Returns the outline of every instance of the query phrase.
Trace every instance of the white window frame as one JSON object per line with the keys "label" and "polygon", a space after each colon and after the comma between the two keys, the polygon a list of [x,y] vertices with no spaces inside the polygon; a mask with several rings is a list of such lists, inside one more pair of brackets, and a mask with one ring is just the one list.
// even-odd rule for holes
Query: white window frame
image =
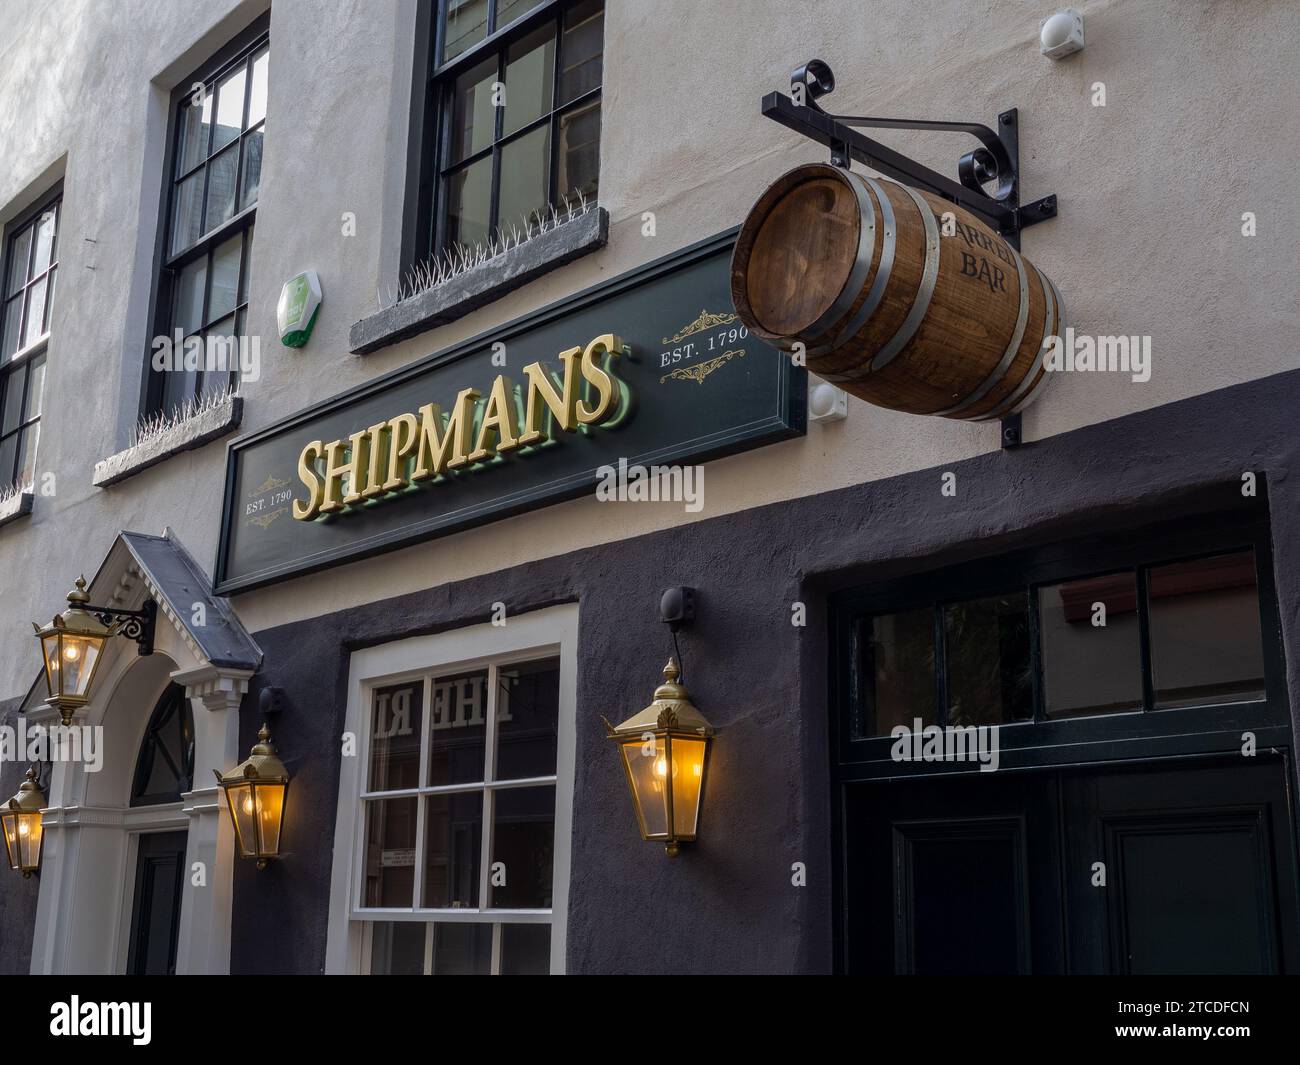
{"label": "white window frame", "polygon": [[[344,735],[353,737],[354,754],[344,753],[341,763],[334,841],[326,961],[326,973],[358,974],[369,972],[371,928],[374,921],[550,923],[550,972],[564,973],[570,869],[575,767],[578,605],[566,604],[508,617],[503,625],[483,624],[358,650],[351,653]],[[437,673],[454,673],[547,657],[560,658],[552,909],[441,908],[377,908],[360,906],[365,823],[361,796],[368,793],[370,714],[375,689]],[[489,676],[486,741],[491,749],[495,730],[495,688]],[[485,782],[483,846],[486,854],[491,835],[491,782]],[[417,814],[417,841],[424,822],[423,795],[448,789],[421,787]],[[493,933],[492,972],[500,967],[500,923]],[[427,731],[432,717],[427,678],[422,728]],[[549,777],[510,782],[510,786],[552,783]],[[421,737],[421,782],[429,745]],[[426,972],[429,968],[432,937],[426,935]],[[490,862],[482,862],[480,877],[490,876]]]}

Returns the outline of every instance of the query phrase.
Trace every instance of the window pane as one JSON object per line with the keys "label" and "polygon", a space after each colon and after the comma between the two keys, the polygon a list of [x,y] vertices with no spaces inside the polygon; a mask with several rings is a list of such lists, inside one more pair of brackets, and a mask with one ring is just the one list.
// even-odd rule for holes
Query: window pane
{"label": "window pane", "polygon": [[550,126],[546,124],[502,148],[498,227],[507,230],[512,223],[523,229],[530,215],[546,206],[549,165]]}
{"label": "window pane", "polygon": [[43,277],[27,289],[27,300],[25,316],[23,347],[30,345],[44,335],[45,309],[46,292],[49,278]]}
{"label": "window pane", "polygon": [[40,426],[38,422],[26,427],[20,432],[17,457],[18,471],[15,479],[18,484],[25,486],[31,486],[34,480],[36,453]]}
{"label": "window pane", "polygon": [[431,739],[428,784],[432,786],[479,782],[484,779],[487,693],[487,669],[481,669],[454,676],[436,678],[432,684]]}
{"label": "window pane", "polygon": [[1020,593],[945,605],[944,610],[946,675],[949,725],[995,724],[1032,719],[1033,714],[1027,593]]}
{"label": "window pane", "polygon": [[491,906],[498,908],[550,908],[552,904],[552,883],[554,852],[555,786],[500,789],[494,791],[494,807],[492,847],[493,862],[503,865],[505,883],[491,887]]}
{"label": "window pane", "polygon": [[452,175],[448,180],[448,213],[446,242],[448,246],[459,244],[469,246],[486,241],[488,234],[491,197],[491,177],[492,161],[489,156]]}
{"label": "window pane", "polygon": [[23,412],[22,421],[26,422],[38,417],[42,412],[43,385],[46,371],[46,359],[43,354],[28,365],[28,376],[27,393]]}
{"label": "window pane", "polygon": [[434,925],[434,950],[433,973],[437,975],[490,975],[491,949],[493,929],[491,924],[463,923],[440,923]]}
{"label": "window pane", "polygon": [[238,367],[238,352],[235,334],[235,318],[231,315],[215,323],[205,332],[203,362],[204,371],[200,381],[199,395],[223,394],[229,390],[231,383],[231,371]]}
{"label": "window pane", "polygon": [[22,316],[23,298],[22,293],[5,302],[3,313],[3,339],[0,348],[0,358],[7,358],[18,350]]}
{"label": "window pane", "polygon": [[204,291],[207,271],[207,256],[202,256],[183,267],[176,276],[172,324],[174,328],[180,328],[185,335],[198,331],[202,324]]}
{"label": "window pane", "polygon": [[559,103],[563,104],[599,86],[602,78],[603,22],[603,3],[596,0],[576,5],[566,13],[564,34],[562,42]]}
{"label": "window pane", "polygon": [[423,707],[423,681],[415,681],[377,689],[374,694],[368,789],[372,791],[389,791],[418,787]]}
{"label": "window pane", "polygon": [[242,128],[246,74],[246,65],[242,64],[220,83],[217,92],[217,107],[212,149],[215,152],[237,138]]}
{"label": "window pane", "polygon": [[[3,412],[0,416],[0,436],[6,436],[14,431],[21,422],[21,415],[23,404],[23,394],[25,382],[25,370],[20,369],[4,378]],[[5,470],[0,470],[0,475],[6,474]]]}
{"label": "window pane", "polygon": [[251,225],[244,231],[245,251],[244,264],[240,279],[239,296],[239,303],[244,304],[248,301],[249,277],[251,270],[251,251],[255,227]]}
{"label": "window pane", "polygon": [[549,659],[501,667],[498,671],[496,780],[506,780],[552,775],[556,773],[558,704],[559,700],[559,659]]}
{"label": "window pane", "polygon": [[190,246],[202,235],[201,218],[204,172],[201,170],[174,187],[171,251],[173,254]]}
{"label": "window pane", "polygon": [[235,197],[236,169],[238,161],[238,146],[227,149],[208,164],[209,183],[204,232],[208,232],[233,216],[235,207]]}
{"label": "window pane", "polygon": [[492,85],[496,79],[498,70],[496,57],[477,65],[457,78],[455,83],[451,124],[450,162],[455,163],[489,146],[494,138],[496,110],[492,102]]}
{"label": "window pane", "polygon": [[269,51],[264,49],[253,61],[251,86],[249,96],[249,111],[247,125],[251,127],[262,121],[266,116]]}
{"label": "window pane", "polygon": [[520,16],[526,13],[538,4],[541,0],[495,0],[495,20],[494,24],[496,31],[504,28]]}
{"label": "window pane", "polygon": [[179,368],[168,369],[164,374],[162,401],[162,407],[166,410],[176,410],[195,398],[198,379],[197,373],[192,370],[185,370],[178,359]]}
{"label": "window pane", "polygon": [[500,973],[504,975],[548,975],[550,970],[550,946],[551,930],[549,924],[502,924],[501,929],[501,950]]}
{"label": "window pane", "polygon": [[34,230],[32,226],[26,226],[10,243],[8,267],[8,281],[5,294],[12,295],[27,280],[32,238]]}
{"label": "window pane", "polygon": [[196,106],[192,101],[182,108],[179,133],[180,141],[177,152],[176,176],[186,173],[208,156],[212,109],[212,95],[205,90],[202,102]]}
{"label": "window pane", "polygon": [[35,256],[32,267],[32,275],[44,272],[52,260],[54,250],[56,223],[56,209],[52,207],[41,214],[35,226]]}
{"label": "window pane", "polygon": [[217,247],[213,253],[211,289],[209,297],[209,308],[206,316],[208,321],[223,317],[233,311],[237,302],[242,244],[242,234],[237,234]]}
{"label": "window pane", "polygon": [[371,948],[370,971],[371,975],[422,975],[424,970],[425,938],[428,927],[425,923],[414,921],[397,922],[374,922],[371,926]]}
{"label": "window pane", "polygon": [[366,802],[366,820],[365,877],[362,894],[363,905],[370,907],[412,907],[413,901],[416,836],[416,797],[376,800]]}
{"label": "window pane", "polygon": [[17,434],[0,440],[0,487],[7,487],[13,483],[15,476],[15,466],[18,443]]}
{"label": "window pane", "polygon": [[482,829],[482,791],[431,796],[426,799],[425,868],[422,906],[436,908],[462,908],[478,906]]}
{"label": "window pane", "polygon": [[488,0],[447,0],[446,11],[443,62],[449,61],[486,37],[487,25]]}
{"label": "window pane", "polygon": [[559,151],[557,181],[558,202],[563,202],[565,196],[576,202],[580,194],[587,202],[597,199],[599,178],[600,102],[596,101],[559,117]]}
{"label": "window pane", "polygon": [[246,134],[243,143],[243,173],[239,207],[241,211],[257,202],[260,190],[260,176],[262,160],[264,129],[260,127]]}
{"label": "window pane", "polygon": [[551,112],[554,81],[554,27],[547,24],[511,45],[507,53],[506,79],[506,103],[503,134],[508,134]]}
{"label": "window pane", "polygon": [[1149,574],[1151,652],[1156,706],[1161,708],[1265,699],[1264,670],[1254,551],[1243,552],[1152,568]]}
{"label": "window pane", "polygon": [[52,267],[46,276],[48,284],[48,291],[45,303],[45,317],[43,331],[49,332],[54,304],[56,284],[58,271],[56,267]]}
{"label": "window pane", "polygon": [[1048,716],[1067,716],[1106,713],[1138,709],[1142,706],[1141,657],[1135,573],[1128,572],[1067,582],[1039,588],[1039,601],[1045,701]]}
{"label": "window pane", "polygon": [[901,613],[862,619],[859,631],[862,659],[860,675],[862,685],[861,702],[862,720],[853,720],[851,733],[854,739],[887,734],[898,724],[911,729],[917,717],[926,725],[935,723],[935,686],[934,617],[931,607]]}

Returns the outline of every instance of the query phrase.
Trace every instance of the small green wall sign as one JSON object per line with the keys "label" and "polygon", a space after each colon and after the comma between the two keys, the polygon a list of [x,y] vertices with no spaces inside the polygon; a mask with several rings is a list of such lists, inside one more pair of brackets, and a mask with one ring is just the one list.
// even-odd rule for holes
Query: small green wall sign
{"label": "small green wall sign", "polygon": [[315,271],[307,270],[288,280],[282,288],[277,307],[277,321],[281,342],[287,346],[297,348],[305,345],[311,334],[322,299],[320,283]]}

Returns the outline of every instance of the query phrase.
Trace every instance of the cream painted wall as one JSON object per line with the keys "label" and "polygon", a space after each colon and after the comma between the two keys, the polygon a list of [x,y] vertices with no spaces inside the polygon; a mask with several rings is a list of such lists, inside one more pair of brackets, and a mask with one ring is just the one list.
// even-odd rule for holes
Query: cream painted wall
{"label": "cream painted wall", "polygon": [[[413,19],[411,0],[274,0],[269,115],[254,259],[251,324],[266,340],[263,379],[245,386],[245,431],[258,428],[318,400],[739,222],[767,183],[788,168],[826,153],[758,115],[759,96],[787,85],[790,68],[818,55],[838,74],[831,111],[992,120],[1002,108],[1020,107],[1023,189],[1028,198],[1056,192],[1061,216],[1026,233],[1023,250],[1057,282],[1079,331],[1152,335],[1154,376],[1144,385],[1117,375],[1062,376],[1025,416],[1029,440],[1298,366],[1300,343],[1294,264],[1300,233],[1297,210],[1300,8],[1287,1],[1121,0],[1083,3],[1088,47],[1062,63],[1038,55],[1037,26],[1052,4],[833,0],[607,0],[601,199],[612,218],[610,246],[458,322],[361,359],[347,353],[348,329],[395,279]],[[119,529],[157,533],[169,525],[205,568],[215,556],[225,446],[219,443],[185,454],[105,491],[90,485],[94,462],[119,449],[133,420],[146,335],[167,97],[172,86],[266,5],[225,0],[50,0],[46,4],[0,1],[0,220],[13,216],[66,154],[59,291],[53,321],[39,467],[55,475],[56,495],[37,498],[33,515],[0,529],[1,698],[22,693],[38,668],[26,622],[51,616],[75,574],[95,569]],[[252,630],[590,545],[780,500],[960,460],[998,447],[997,428],[899,415],[852,401],[848,421],[810,428],[807,437],[708,465],[705,510],[693,516],[670,504],[608,506],[586,498],[238,597],[235,607]],[[326,297],[311,344],[294,352],[275,342],[274,305],[282,280],[306,266],[318,270]],[[951,174],[965,138],[891,133],[880,138]],[[1257,213],[1259,236],[1241,236],[1242,212]],[[656,212],[657,236],[641,236],[641,212]],[[1107,106],[1090,106],[1091,85],[1105,82]],[[341,215],[356,212],[357,235],[341,236]]]}

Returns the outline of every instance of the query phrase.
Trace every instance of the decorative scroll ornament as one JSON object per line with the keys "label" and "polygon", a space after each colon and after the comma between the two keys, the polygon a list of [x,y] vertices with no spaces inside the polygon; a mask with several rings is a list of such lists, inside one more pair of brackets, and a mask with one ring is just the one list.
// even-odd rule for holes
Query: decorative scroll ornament
{"label": "decorative scroll ornament", "polygon": [[661,385],[669,379],[690,380],[702,384],[705,378],[734,357],[742,357],[746,354],[745,349],[733,349],[706,361],[689,367],[678,368],[660,378]]}
{"label": "decorative scroll ornament", "polygon": [[714,314],[702,309],[699,317],[686,325],[674,336],[662,338],[662,344],[673,344],[687,337],[709,329],[730,324],[738,319],[737,313],[723,314]]}

